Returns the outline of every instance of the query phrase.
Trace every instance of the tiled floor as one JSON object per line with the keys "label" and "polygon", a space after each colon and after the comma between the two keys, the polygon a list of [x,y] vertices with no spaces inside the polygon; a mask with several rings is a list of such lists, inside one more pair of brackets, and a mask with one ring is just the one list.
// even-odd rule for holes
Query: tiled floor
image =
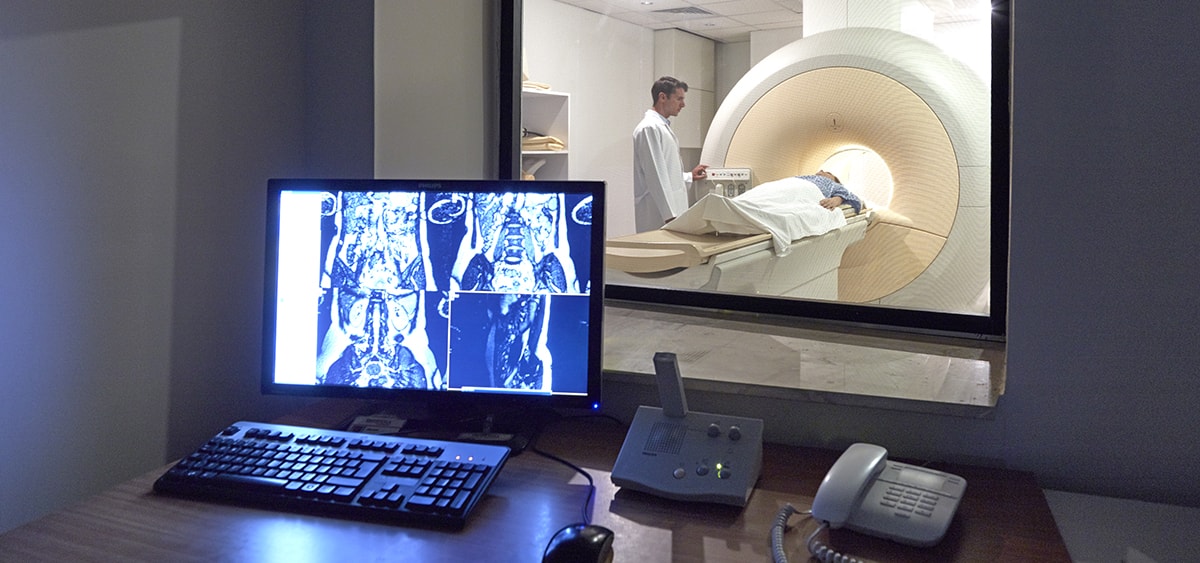
{"label": "tiled floor", "polygon": [[652,359],[655,352],[674,352],[678,357],[681,375],[689,379],[750,385],[778,391],[791,390],[985,408],[991,408],[1003,392],[1005,376],[1004,344],[911,335],[861,329],[831,329],[779,324],[777,319],[688,314],[650,308],[614,305],[606,308],[604,369],[616,372],[654,374]]}

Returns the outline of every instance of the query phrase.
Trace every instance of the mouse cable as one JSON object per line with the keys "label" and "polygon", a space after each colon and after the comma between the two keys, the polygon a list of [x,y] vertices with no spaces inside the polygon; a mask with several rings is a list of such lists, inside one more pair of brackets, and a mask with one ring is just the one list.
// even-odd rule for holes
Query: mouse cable
{"label": "mouse cable", "polygon": [[[529,450],[541,456],[564,465],[581,475],[587,480],[588,484],[587,488],[588,492],[582,510],[583,519],[582,523],[586,525],[591,524],[591,510],[596,492],[595,484],[592,476],[587,471],[575,464],[563,458],[540,449],[537,443],[541,433],[545,426],[543,426],[538,433],[533,436],[528,447]],[[572,418],[581,418],[590,417],[596,415],[588,415],[584,417],[569,417]]]}
{"label": "mouse cable", "polygon": [[569,461],[550,453],[543,451],[535,445],[530,448],[534,453],[560,463],[572,469],[584,477],[588,482],[588,493],[582,509],[583,518],[582,522],[586,525],[591,523],[591,509],[596,492],[596,488],[592,476],[585,470]]}
{"label": "mouse cable", "polygon": [[[553,421],[549,421],[538,429],[530,441],[528,448],[532,452],[567,466],[581,475],[588,481],[588,493],[582,510],[583,518],[582,522],[586,525],[591,524],[591,511],[596,493],[596,489],[593,478],[586,470],[563,458],[540,449],[537,444],[541,431]],[[560,416],[555,420],[574,419],[599,418],[622,424],[619,419],[607,414],[586,414],[571,416]]]}
{"label": "mouse cable", "polygon": [[[787,557],[783,542],[783,538],[789,518],[798,512],[811,516],[811,510],[801,512],[789,503],[783,506],[777,514],[772,526],[770,536],[772,551],[773,563],[787,563]],[[828,529],[828,524],[821,521],[819,526],[806,538],[806,545],[811,555],[818,561],[824,563],[863,563],[859,560],[835,551],[827,545],[816,539],[817,535],[821,532]]]}

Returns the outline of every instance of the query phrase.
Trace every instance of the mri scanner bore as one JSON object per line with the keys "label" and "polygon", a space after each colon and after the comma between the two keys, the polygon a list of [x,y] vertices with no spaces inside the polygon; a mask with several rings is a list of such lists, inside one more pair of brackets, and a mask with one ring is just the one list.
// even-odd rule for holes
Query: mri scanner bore
{"label": "mri scanner bore", "polygon": [[[653,272],[621,271],[622,259],[611,260],[612,283],[697,289],[902,306],[926,310],[987,314],[990,270],[990,121],[988,88],[974,70],[933,44],[903,32],[874,28],[846,28],[821,32],[794,42],[765,57],[736,84],[717,111],[706,138],[700,160],[715,167],[744,167],[768,183],[819,169],[834,171],[852,191],[863,193],[873,209],[864,226],[795,239],[788,248],[730,246],[727,236],[690,240],[648,241],[641,251],[644,255],[679,250],[681,244],[722,246],[726,256],[700,248],[701,264]],[[616,254],[631,252],[627,239],[616,244]]]}

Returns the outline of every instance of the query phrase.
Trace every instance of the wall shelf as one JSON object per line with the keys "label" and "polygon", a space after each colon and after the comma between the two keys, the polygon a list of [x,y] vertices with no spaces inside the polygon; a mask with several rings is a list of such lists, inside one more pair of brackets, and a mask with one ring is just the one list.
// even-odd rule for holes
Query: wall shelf
{"label": "wall shelf", "polygon": [[522,147],[522,171],[534,171],[534,179],[569,179],[569,164],[570,94],[545,90],[536,90],[524,89],[522,93],[522,115],[523,141],[530,135],[555,137],[564,144],[563,150],[526,150]]}

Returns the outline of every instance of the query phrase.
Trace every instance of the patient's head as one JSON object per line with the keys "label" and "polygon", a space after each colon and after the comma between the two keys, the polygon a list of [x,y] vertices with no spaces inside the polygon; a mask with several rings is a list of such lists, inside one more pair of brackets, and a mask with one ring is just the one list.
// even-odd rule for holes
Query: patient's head
{"label": "patient's head", "polygon": [[839,178],[835,175],[829,172],[823,170],[819,170],[816,175],[823,176],[832,180],[837,183],[841,184]]}

